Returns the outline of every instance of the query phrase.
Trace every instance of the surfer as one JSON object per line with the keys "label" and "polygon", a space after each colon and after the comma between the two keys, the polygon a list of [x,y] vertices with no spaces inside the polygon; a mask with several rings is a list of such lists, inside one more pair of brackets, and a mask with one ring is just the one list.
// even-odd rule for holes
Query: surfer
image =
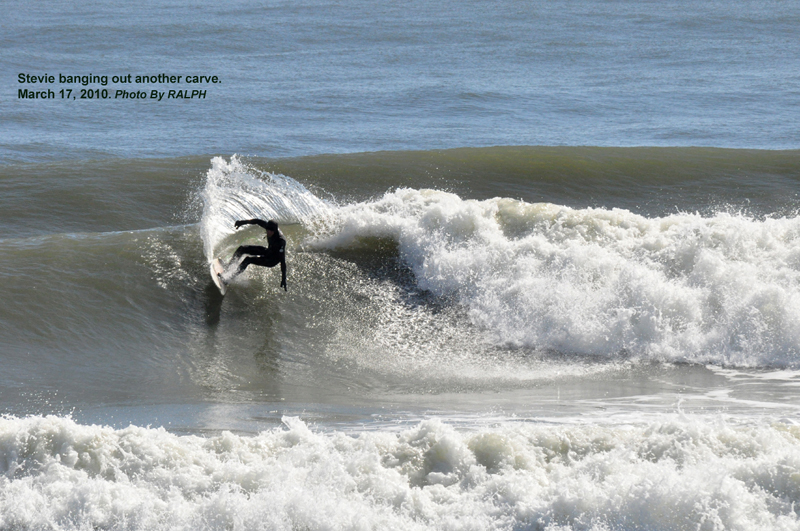
{"label": "surfer", "polygon": [[286,240],[278,228],[278,224],[273,220],[265,221],[258,219],[250,220],[236,220],[235,225],[236,230],[244,225],[255,224],[265,229],[267,235],[268,247],[249,245],[240,246],[235,252],[229,264],[230,265],[239,260],[243,255],[247,255],[239,264],[232,278],[240,274],[250,265],[256,265],[270,268],[280,264],[281,268],[281,286],[287,292],[285,254]]}

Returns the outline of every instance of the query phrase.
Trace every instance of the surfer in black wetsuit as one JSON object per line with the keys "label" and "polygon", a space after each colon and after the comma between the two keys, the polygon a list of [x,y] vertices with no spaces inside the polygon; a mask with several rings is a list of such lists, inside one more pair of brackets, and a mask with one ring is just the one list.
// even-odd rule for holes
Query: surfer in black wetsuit
{"label": "surfer in black wetsuit", "polygon": [[248,255],[241,262],[232,277],[239,275],[250,265],[256,265],[266,267],[273,267],[280,264],[281,268],[281,282],[280,286],[287,290],[286,277],[286,267],[285,254],[286,240],[279,230],[278,225],[274,220],[265,221],[258,219],[236,220],[235,225],[236,230],[244,225],[255,224],[265,229],[267,234],[268,247],[249,245],[239,246],[228,265],[235,263],[244,255]]}

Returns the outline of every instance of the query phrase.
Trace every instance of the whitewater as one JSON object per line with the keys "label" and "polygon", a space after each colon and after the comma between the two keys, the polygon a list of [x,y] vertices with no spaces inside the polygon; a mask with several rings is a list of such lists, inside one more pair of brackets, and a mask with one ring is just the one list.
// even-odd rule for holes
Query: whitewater
{"label": "whitewater", "polygon": [[31,528],[178,529],[549,529],[798,529],[794,503],[800,493],[798,427],[778,423],[768,427],[741,426],[718,419],[709,423],[675,415],[644,427],[512,425],[461,432],[433,419],[404,430],[351,434],[313,430],[298,418],[284,418],[285,427],[246,437],[227,432],[211,437],[177,436],[162,429],[131,427],[117,430],[106,427],[77,425],[72,420],[49,417],[0,420],[0,450],[4,455],[0,500],[0,525],[5,529]]}

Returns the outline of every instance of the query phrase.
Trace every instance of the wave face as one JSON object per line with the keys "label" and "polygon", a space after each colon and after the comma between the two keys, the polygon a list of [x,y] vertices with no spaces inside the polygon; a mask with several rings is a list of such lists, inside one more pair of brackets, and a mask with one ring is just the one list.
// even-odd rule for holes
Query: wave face
{"label": "wave face", "polygon": [[521,529],[562,530],[649,529],[796,529],[800,522],[794,505],[800,496],[800,448],[798,427],[780,424],[756,427],[726,422],[706,423],[676,416],[649,425],[624,429],[595,425],[574,426],[510,425],[460,433],[441,421],[428,421],[400,430],[354,434],[316,431],[296,418],[284,417],[284,427],[245,437],[228,432],[209,437],[177,436],[160,429],[130,427],[116,430],[106,427],[78,425],[69,419],[54,417],[0,418],[0,528],[7,529],[389,529]]}

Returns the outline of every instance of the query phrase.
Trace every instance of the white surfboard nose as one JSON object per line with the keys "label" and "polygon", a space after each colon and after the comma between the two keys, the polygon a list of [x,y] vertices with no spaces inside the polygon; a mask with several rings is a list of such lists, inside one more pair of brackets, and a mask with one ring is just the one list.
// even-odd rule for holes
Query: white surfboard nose
{"label": "white surfboard nose", "polygon": [[212,280],[215,284],[223,296],[227,290],[227,285],[225,281],[223,276],[225,272],[224,266],[218,258],[215,258],[210,265],[210,273]]}

